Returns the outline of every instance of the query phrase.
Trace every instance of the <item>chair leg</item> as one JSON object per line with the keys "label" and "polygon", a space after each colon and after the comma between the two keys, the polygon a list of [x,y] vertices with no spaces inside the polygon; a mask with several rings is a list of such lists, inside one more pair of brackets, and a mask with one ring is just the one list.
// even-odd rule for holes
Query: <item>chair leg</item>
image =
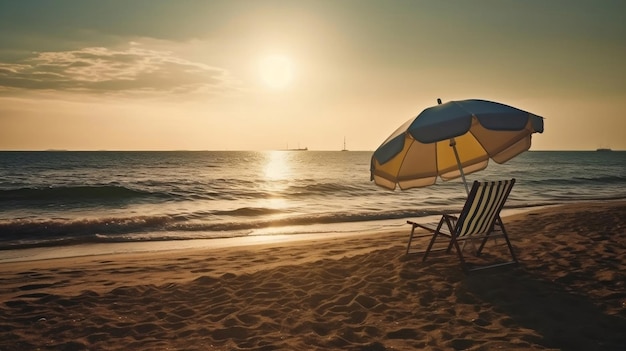
{"label": "chair leg", "polygon": [[476,256],[480,255],[486,243],[490,238],[490,234],[494,231],[495,231],[495,226],[499,226],[500,227],[502,232],[506,235],[503,223],[502,222],[500,217],[497,217],[492,228],[482,241],[480,246],[478,250],[477,251]]}
{"label": "chair leg", "polygon": [[449,244],[448,245],[447,250],[446,248],[446,253],[449,254],[454,244],[452,240],[451,240]]}
{"label": "chair leg", "polygon": [[481,243],[477,251],[476,252],[476,256],[480,256],[483,248],[490,237],[490,235],[488,235],[492,232],[489,232],[484,238]]}
{"label": "chair leg", "polygon": [[452,236],[456,235],[456,232],[454,231],[454,227],[452,223],[448,217],[445,217],[445,220],[449,230],[451,237],[450,243],[448,245],[446,252],[447,253],[449,254],[453,245],[453,243]]}
{"label": "chair leg", "polygon": [[[499,226],[502,232],[505,241],[510,252],[512,258],[514,262],[518,262],[517,258],[516,257],[512,246],[508,237],[508,233],[507,233],[504,225],[499,216],[496,220],[495,224]],[[476,255],[479,256],[486,243],[490,238],[489,234],[487,235],[486,235],[481,244],[478,250]]]}
{"label": "chair leg", "polygon": [[436,239],[439,234],[440,230],[443,225],[444,221],[444,218],[442,218],[439,222],[437,227],[433,234],[433,236],[426,250],[422,259],[423,263],[425,261],[429,253],[433,246]]}
{"label": "chair leg", "polygon": [[509,249],[511,255],[514,262],[518,262],[518,260],[515,254],[512,246],[508,237],[508,234],[505,229],[503,224],[500,221],[501,230],[502,230],[505,241]]}
{"label": "chair leg", "polygon": [[408,255],[410,250],[411,245],[414,234],[414,232],[416,227],[413,223],[411,233],[409,238],[406,253],[406,255]]}
{"label": "chair leg", "polygon": [[434,233],[433,232],[433,236],[426,250],[422,259],[423,263],[426,260],[429,253],[434,244],[435,241],[439,233],[438,230]]}
{"label": "chair leg", "polygon": [[465,273],[468,273],[469,271],[468,269],[460,247],[457,240],[453,237],[451,239],[451,245],[454,245],[456,249],[457,253],[459,257],[462,268]]}

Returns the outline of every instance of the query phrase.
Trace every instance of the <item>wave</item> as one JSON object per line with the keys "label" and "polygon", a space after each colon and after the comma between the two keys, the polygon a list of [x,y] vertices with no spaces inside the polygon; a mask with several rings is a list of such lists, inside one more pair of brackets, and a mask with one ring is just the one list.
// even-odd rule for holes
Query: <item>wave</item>
{"label": "wave", "polygon": [[569,185],[567,186],[576,185],[594,185],[603,184],[610,185],[626,183],[626,177],[620,176],[598,176],[596,177],[582,177],[560,178],[549,178],[537,180],[525,180],[525,183],[532,184],[536,185],[540,187],[546,187],[550,185]]}
{"label": "wave", "polygon": [[[215,211],[199,212],[186,215],[148,215],[121,217],[105,217],[86,219],[16,219],[0,221],[0,250],[15,249],[28,247],[51,246],[85,243],[204,239],[244,236],[258,229],[275,228],[279,232],[295,226],[383,221],[425,217],[458,212],[462,203],[457,206],[439,206],[422,209],[406,209],[384,210],[371,209],[300,215],[284,213],[279,210],[247,207],[229,211],[223,211],[216,216]],[[508,209],[550,205],[574,201],[571,197],[559,201],[519,202],[506,205]],[[226,220],[224,214],[237,218]],[[622,199],[626,197],[617,197],[614,199]]]}
{"label": "wave", "polygon": [[278,209],[269,208],[249,207],[245,207],[236,209],[233,210],[215,211],[211,214],[218,215],[223,215],[236,216],[249,217],[266,215],[277,214],[283,213],[283,211]]}
{"label": "wave", "polygon": [[9,220],[0,222],[0,240],[32,238],[41,238],[70,235],[77,236],[98,233],[106,233],[111,234],[120,233],[127,233],[135,231],[152,230],[157,230],[176,220],[170,216],[135,216],[133,217],[111,218],[75,219],[70,220],[64,219],[32,220],[28,219],[21,219]]}
{"label": "wave", "polygon": [[54,187],[22,188],[16,189],[0,190],[0,202],[41,202],[94,201],[129,200],[146,197],[166,197],[167,194],[131,189],[123,186],[111,185],[99,185],[91,186],[86,185],[82,186],[66,186]]}
{"label": "wave", "polygon": [[586,183],[591,183],[616,184],[625,183],[626,181],[626,177],[618,176],[600,176],[598,177],[573,177],[573,180],[577,182]]}
{"label": "wave", "polygon": [[[44,220],[22,219],[7,220],[0,222],[0,250],[34,246],[64,245],[69,243],[158,240],[210,238],[239,235],[245,235],[254,229],[319,224],[346,223],[426,216],[442,212],[429,210],[415,211],[376,211],[356,213],[346,212],[306,215],[295,215],[278,218],[271,218],[277,210],[265,209],[244,208],[234,211],[225,211],[231,215],[243,212],[260,214],[244,220],[216,221],[205,218],[201,220],[192,216],[178,216],[162,215],[152,216],[108,217],[88,219],[54,219]],[[172,233],[178,233],[177,236],[172,237]]]}
{"label": "wave", "polygon": [[354,185],[348,184],[342,184],[331,182],[327,182],[325,183],[321,182],[312,184],[300,185],[291,186],[288,190],[289,192],[294,194],[311,195],[315,195],[317,194],[322,195],[331,193],[344,193],[348,194],[357,190],[360,190],[360,188]]}

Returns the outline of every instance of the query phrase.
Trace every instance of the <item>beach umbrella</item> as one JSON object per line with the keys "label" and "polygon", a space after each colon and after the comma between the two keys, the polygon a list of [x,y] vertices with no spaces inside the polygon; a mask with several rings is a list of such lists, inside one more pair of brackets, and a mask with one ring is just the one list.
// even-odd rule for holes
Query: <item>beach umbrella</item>
{"label": "beach umbrella", "polygon": [[435,184],[438,176],[444,181],[462,177],[467,193],[469,190],[465,175],[487,168],[490,158],[499,163],[503,163],[530,148],[532,134],[536,132],[543,133],[543,118],[528,112],[501,103],[478,99],[442,102],[438,99],[439,104],[426,109],[403,124],[376,149],[371,158],[371,178],[378,186],[393,190],[398,186],[403,190]]}

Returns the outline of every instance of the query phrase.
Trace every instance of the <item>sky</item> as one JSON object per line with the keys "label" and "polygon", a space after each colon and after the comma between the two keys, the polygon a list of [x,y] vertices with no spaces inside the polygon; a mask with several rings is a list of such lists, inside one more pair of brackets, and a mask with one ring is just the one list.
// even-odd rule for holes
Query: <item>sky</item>
{"label": "sky", "polygon": [[265,150],[306,147],[310,150],[340,150],[345,140],[349,150],[373,150],[406,121],[438,100],[484,99],[504,103],[544,117],[545,133],[533,135],[532,150],[593,150],[599,147],[626,150],[626,1],[522,0],[387,0],[261,0],[255,1],[129,0],[0,0],[0,150]]}

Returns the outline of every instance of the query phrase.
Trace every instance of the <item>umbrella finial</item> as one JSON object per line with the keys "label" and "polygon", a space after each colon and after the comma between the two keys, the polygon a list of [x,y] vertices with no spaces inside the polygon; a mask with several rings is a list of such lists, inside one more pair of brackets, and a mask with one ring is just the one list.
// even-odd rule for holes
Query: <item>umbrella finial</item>
{"label": "umbrella finial", "polygon": [[437,101],[439,105],[443,103],[442,102],[440,98],[437,98]]}

